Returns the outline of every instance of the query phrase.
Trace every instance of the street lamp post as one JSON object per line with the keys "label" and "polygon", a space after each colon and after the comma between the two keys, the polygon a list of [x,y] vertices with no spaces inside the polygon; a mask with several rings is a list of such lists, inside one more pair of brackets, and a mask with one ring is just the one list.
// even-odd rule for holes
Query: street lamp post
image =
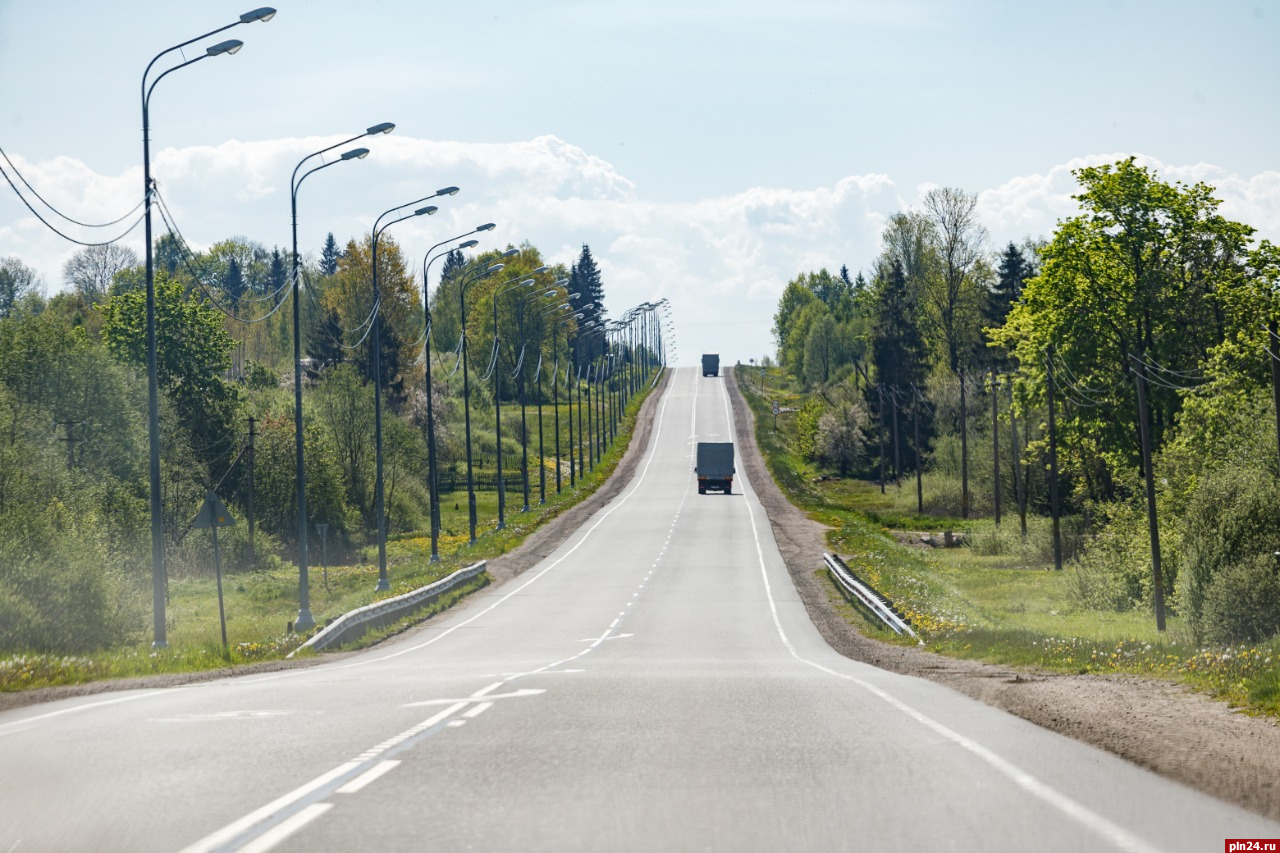
{"label": "street lamp post", "polygon": [[144,154],[144,217],[148,399],[149,478],[152,564],[153,620],[153,648],[167,648],[165,616],[165,568],[161,495],[158,372],[154,270],[154,256],[151,213],[153,188],[150,166],[149,135],[149,103],[151,95],[159,81],[172,72],[211,56],[234,55],[244,44],[238,40],[227,40],[207,48],[204,54],[168,69],[159,75],[148,85],[148,78],[155,63],[167,54],[239,25],[269,20],[277,13],[274,8],[262,7],[241,15],[237,21],[165,49],[156,55],[145,68],[140,87]]}
{"label": "street lamp post", "polygon": [[375,513],[377,526],[379,577],[375,591],[386,591],[390,589],[386,558],[386,536],[382,429],[381,364],[381,300],[378,279],[377,249],[380,235],[393,224],[422,215],[433,215],[438,209],[435,205],[415,209],[382,224],[384,218],[420,203],[444,195],[454,195],[459,191],[457,187],[446,187],[426,197],[389,209],[378,217],[371,232],[371,251],[373,306],[373,332],[372,339],[373,367],[375,390]]}
{"label": "street lamp post", "polygon": [[[432,251],[470,234],[493,230],[495,223],[486,223],[468,232],[437,244],[429,248],[424,256],[423,282],[425,379],[427,400],[428,483],[429,489],[431,544],[430,562],[439,563],[438,543],[440,523],[436,443],[433,404],[433,392],[431,366],[431,330],[432,322],[429,289],[429,265],[449,252],[444,252],[430,258]],[[455,248],[459,250],[473,247],[479,243],[473,239],[461,243]]]}
{"label": "street lamp post", "polygon": [[296,632],[305,633],[314,628],[316,624],[309,605],[308,528],[305,483],[300,327],[301,319],[300,290],[300,259],[298,249],[298,236],[297,195],[303,181],[311,174],[338,163],[364,158],[370,152],[366,147],[346,151],[337,159],[312,168],[299,177],[298,172],[307,161],[366,136],[389,133],[396,126],[392,123],[385,122],[366,129],[364,133],[306,156],[296,165],[291,177],[291,223],[292,245],[291,263],[292,285],[295,411],[295,465],[297,520],[297,559],[299,571],[299,610],[294,622]]}

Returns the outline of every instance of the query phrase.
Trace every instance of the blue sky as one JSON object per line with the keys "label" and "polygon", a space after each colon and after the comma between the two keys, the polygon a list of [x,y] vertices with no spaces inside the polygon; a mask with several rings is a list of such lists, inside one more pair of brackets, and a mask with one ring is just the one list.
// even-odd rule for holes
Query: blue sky
{"label": "blue sky", "polygon": [[[498,2],[444,5],[396,0],[281,3],[276,19],[227,32],[246,43],[239,55],[205,60],[164,79],[152,100],[154,172],[184,234],[197,248],[238,233],[271,245],[288,243],[288,174],[301,156],[383,120],[397,122],[396,134],[371,142],[371,158],[311,178],[300,201],[302,249],[314,252],[329,230],[342,241],[367,229],[381,211],[452,183],[464,188],[431,222],[396,228],[409,256],[480,221],[498,221],[494,242],[532,241],[553,260],[570,261],[586,241],[601,264],[612,312],[660,295],[673,300],[682,361],[716,348],[732,362],[771,351],[770,319],[783,284],[803,269],[869,266],[886,215],[917,203],[929,186],[948,185],[983,194],[981,210],[995,249],[1006,240],[1050,233],[1056,219],[1072,213],[1070,167],[1136,153],[1167,177],[1218,184],[1227,213],[1280,240],[1280,112],[1273,106],[1280,79],[1280,2],[804,2]],[[41,192],[73,215],[109,220],[133,206],[141,185],[139,82],[147,61],[164,48],[235,19],[250,3],[0,1],[0,144]],[[61,263],[76,248],[46,233],[0,183],[0,256],[16,255],[42,272],[51,291],[61,287]]]}

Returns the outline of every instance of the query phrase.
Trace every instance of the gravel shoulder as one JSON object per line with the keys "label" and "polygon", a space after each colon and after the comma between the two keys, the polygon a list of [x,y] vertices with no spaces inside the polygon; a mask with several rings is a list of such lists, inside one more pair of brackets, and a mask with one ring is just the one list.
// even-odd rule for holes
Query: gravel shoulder
{"label": "gravel shoulder", "polygon": [[[836,610],[832,585],[814,572],[822,566],[826,528],[808,517],[785,498],[769,474],[754,440],[739,442],[739,458],[765,508],[786,565],[812,621],[829,644],[844,656],[898,673],[930,679],[1041,726],[1108,751],[1179,782],[1272,819],[1280,819],[1280,728],[1270,719],[1247,716],[1176,683],[1141,678],[1060,674],[996,666],[946,657],[919,648],[890,645],[863,634]],[[736,386],[733,369],[725,372],[738,436],[754,436],[753,416]]]}

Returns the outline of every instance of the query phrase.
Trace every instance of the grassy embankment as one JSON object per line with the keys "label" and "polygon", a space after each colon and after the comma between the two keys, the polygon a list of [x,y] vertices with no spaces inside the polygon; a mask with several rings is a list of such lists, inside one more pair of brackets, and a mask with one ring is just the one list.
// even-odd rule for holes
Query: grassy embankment
{"label": "grassy embankment", "polygon": [[[299,581],[296,567],[285,563],[278,570],[223,574],[228,647],[225,654],[221,644],[216,588],[212,566],[202,576],[170,579],[167,615],[169,649],[151,650],[149,642],[80,656],[18,654],[0,658],[0,692],[129,676],[198,671],[283,658],[306,639],[286,629],[298,612]],[[496,531],[497,493],[477,492],[477,543],[469,547],[467,495],[465,489],[441,496],[440,563],[431,564],[429,530],[390,538],[387,545],[390,592],[374,592],[378,576],[376,544],[360,550],[358,562],[323,567],[318,536],[310,541],[310,602],[313,615],[319,625],[353,609],[424,586],[476,561],[496,557],[515,548],[538,527],[585,499],[611,476],[630,443],[639,409],[650,393],[646,390],[630,403],[613,444],[585,477],[571,489],[566,467],[559,496],[555,492],[554,467],[548,470],[546,503],[540,506],[535,455],[531,457],[529,513],[522,513],[522,488],[507,490],[506,529]],[[378,632],[377,638],[388,636],[454,604],[489,581],[483,576],[394,627]],[[531,447],[536,453],[536,432],[532,432]]]}
{"label": "grassy embankment", "polygon": [[[867,481],[829,478],[795,451],[795,415],[771,415],[771,401],[785,407],[801,405],[805,396],[780,370],[768,371],[762,397],[759,369],[740,370],[739,381],[756,419],[756,438],[772,475],[786,496],[815,519],[829,526],[828,547],[899,606],[931,650],[953,656],[1068,673],[1121,673],[1178,680],[1252,712],[1280,715],[1280,639],[1249,646],[1197,648],[1177,616],[1170,617],[1166,632],[1157,632],[1152,614],[1145,612],[1107,612],[1085,609],[1073,591],[1078,579],[1070,562],[1061,572],[1054,571],[1048,518],[1028,517],[1028,537],[1021,537],[1016,516],[1007,516],[999,527],[990,519],[958,519],[918,513],[914,478],[884,488]],[[965,547],[946,549],[901,544],[902,532],[947,530],[963,533]],[[926,473],[922,479],[927,510],[930,494],[958,487]],[[840,594],[832,583],[828,594],[840,601]],[[896,641],[887,630],[877,636]],[[879,627],[863,624],[869,634]]]}

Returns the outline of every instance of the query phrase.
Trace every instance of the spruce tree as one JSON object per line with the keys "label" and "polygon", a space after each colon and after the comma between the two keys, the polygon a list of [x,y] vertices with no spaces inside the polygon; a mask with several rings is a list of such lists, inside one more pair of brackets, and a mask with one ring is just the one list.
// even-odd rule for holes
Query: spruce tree
{"label": "spruce tree", "polygon": [[238,306],[246,288],[240,266],[233,257],[229,262],[223,282],[223,290],[230,297],[233,307]]}
{"label": "spruce tree", "polygon": [[332,276],[337,272],[338,262],[342,258],[342,253],[336,243],[334,236],[331,231],[327,236],[321,253],[319,270],[323,276]]}
{"label": "spruce tree", "polygon": [[[569,291],[580,293],[576,306],[583,317],[579,322],[580,326],[594,320],[598,327],[605,322],[606,317],[603,305],[603,284],[597,264],[592,256],[588,245],[584,244],[578,260],[571,269]],[[605,346],[603,336],[593,332],[596,326],[592,326],[592,335],[583,346],[578,346],[575,338],[574,345],[577,364],[582,365],[603,353]]]}
{"label": "spruce tree", "polygon": [[347,352],[342,345],[343,335],[338,312],[335,308],[330,307],[317,310],[306,345],[307,362],[306,371],[309,379],[315,380],[327,369],[346,360]]}

